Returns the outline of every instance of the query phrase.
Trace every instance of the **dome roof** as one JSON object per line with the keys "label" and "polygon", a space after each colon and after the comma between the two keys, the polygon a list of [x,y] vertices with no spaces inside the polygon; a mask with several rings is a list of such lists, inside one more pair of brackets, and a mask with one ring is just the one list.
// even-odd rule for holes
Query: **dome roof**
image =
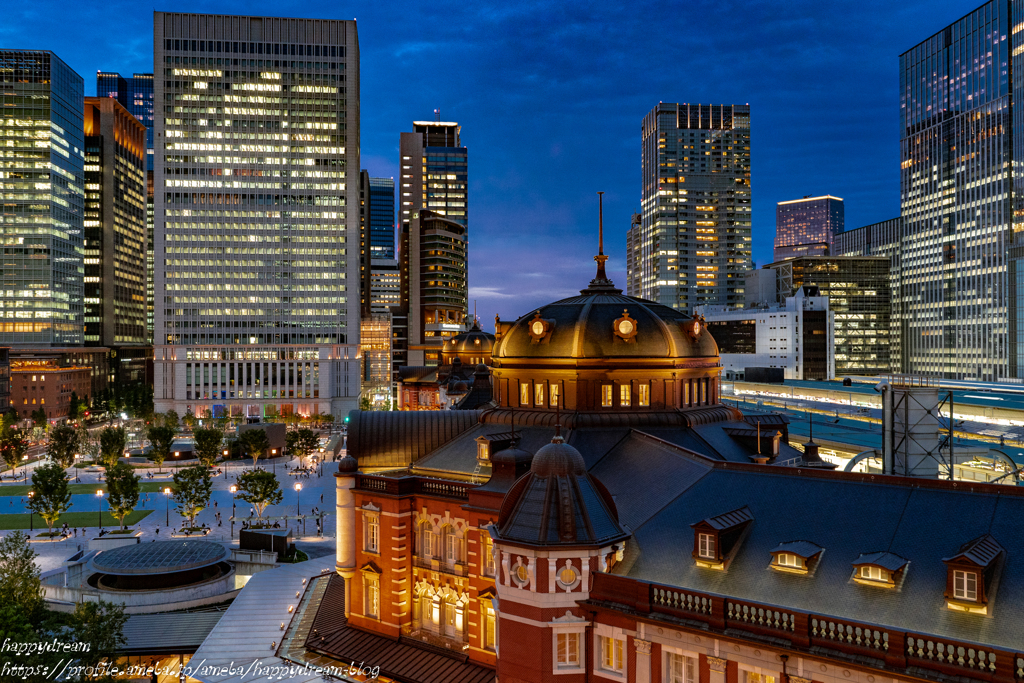
{"label": "dome roof", "polygon": [[464,355],[477,357],[483,355],[490,356],[495,342],[495,336],[481,330],[477,321],[475,320],[471,329],[453,336],[445,340],[441,351],[447,355]]}
{"label": "dome roof", "polygon": [[706,328],[703,320],[667,306],[635,297],[625,296],[613,285],[596,286],[592,285],[578,295],[550,303],[519,319],[502,335],[493,352],[495,362],[504,359],[564,358],[575,359],[621,358],[677,359],[718,357],[718,346]]}
{"label": "dome roof", "polygon": [[358,472],[358,462],[351,454],[347,454],[338,461],[338,472],[343,474],[350,473]]}
{"label": "dome roof", "polygon": [[545,445],[534,455],[530,470],[516,481],[503,500],[498,518],[498,536],[506,540],[533,545],[590,546],[602,547],[624,539],[629,535],[618,522],[617,511],[611,496],[601,482],[588,473],[582,455],[556,435],[550,444]]}
{"label": "dome roof", "polygon": [[566,476],[578,476],[586,473],[585,461],[579,451],[566,443],[560,436],[556,436],[551,443],[547,444],[538,450],[533,459],[530,471],[539,477]]}

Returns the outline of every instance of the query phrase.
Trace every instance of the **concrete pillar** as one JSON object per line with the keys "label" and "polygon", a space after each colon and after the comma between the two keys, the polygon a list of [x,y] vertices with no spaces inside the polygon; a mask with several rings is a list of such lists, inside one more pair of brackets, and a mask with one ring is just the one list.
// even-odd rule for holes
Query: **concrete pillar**
{"label": "concrete pillar", "polygon": [[336,571],[345,581],[345,617],[349,617],[350,609],[351,581],[355,575],[356,556],[355,551],[356,538],[355,509],[355,501],[353,491],[356,471],[354,467],[345,467],[350,460],[355,465],[355,460],[347,456],[341,460],[336,478]]}
{"label": "concrete pillar", "polygon": [[634,639],[633,642],[636,650],[635,679],[635,683],[648,683],[652,680],[651,673],[651,642],[646,640]]}

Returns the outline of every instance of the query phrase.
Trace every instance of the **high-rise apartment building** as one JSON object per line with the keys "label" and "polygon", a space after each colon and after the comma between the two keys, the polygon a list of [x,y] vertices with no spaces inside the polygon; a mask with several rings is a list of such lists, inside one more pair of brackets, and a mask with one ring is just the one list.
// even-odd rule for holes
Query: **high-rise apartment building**
{"label": "high-rise apartment building", "polygon": [[86,97],[84,110],[86,200],[84,227],[84,262],[85,344],[89,346],[145,346],[148,342],[146,323],[147,285],[146,262],[146,128],[115,99],[108,97]]}
{"label": "high-rise apartment building", "polygon": [[903,223],[894,267],[901,275],[894,298],[903,327],[901,356],[904,372],[942,378],[993,381],[1022,376],[1018,350],[1023,337],[1015,329],[1022,316],[1010,277],[1015,246],[1021,244],[1024,220],[1024,177],[1018,172],[1024,160],[1024,81],[1010,79],[1011,63],[1014,73],[1024,72],[1024,34],[1012,28],[1024,22],[1024,9],[1017,3],[994,0],[983,5],[900,55],[901,212]]}
{"label": "high-rise apartment building", "polygon": [[156,331],[155,366],[155,409],[207,415],[244,416],[250,420],[289,414],[332,413],[339,417],[357,405],[360,390],[359,335],[359,110],[359,52],[355,21],[165,13],[156,11],[154,35],[156,76],[155,177]]}
{"label": "high-rise apartment building", "polygon": [[83,227],[85,194],[83,118],[84,85],[81,77],[52,52],[45,51],[0,49],[0,191],[4,204],[0,217],[0,230],[5,246],[4,262],[0,270],[0,345],[43,347],[80,346],[83,342]]}
{"label": "high-rise apartment building", "polygon": [[147,186],[146,231],[147,315],[147,334],[151,344],[153,336],[154,281],[153,226],[154,222],[153,173],[154,147],[153,146],[154,98],[153,73],[136,73],[130,78],[122,77],[119,73],[98,71],[97,76],[97,96],[115,99],[146,127],[146,162]]}
{"label": "high-rise apartment building", "polygon": [[698,305],[743,306],[744,273],[751,268],[750,118],[749,105],[700,105],[659,103],[642,122],[642,207],[640,224],[632,228],[628,239],[627,270],[627,293],[683,310],[691,310]]}
{"label": "high-rise apartment building", "polygon": [[414,121],[412,133],[401,133],[400,140],[401,173],[399,193],[401,214],[400,221],[404,223],[415,219],[421,209],[426,209],[459,223],[464,227],[468,227],[468,148],[461,145],[461,127],[456,122],[442,122]]}
{"label": "high-rise apartment building", "polygon": [[774,262],[801,256],[822,256],[832,254],[833,235],[844,230],[844,206],[843,199],[827,195],[816,197],[805,196],[801,199],[786,201],[777,203]]}

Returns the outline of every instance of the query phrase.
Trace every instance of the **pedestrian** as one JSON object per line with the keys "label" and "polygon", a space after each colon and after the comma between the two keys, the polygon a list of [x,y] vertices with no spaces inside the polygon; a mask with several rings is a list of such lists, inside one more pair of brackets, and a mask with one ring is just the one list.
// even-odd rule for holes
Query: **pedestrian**
{"label": "pedestrian", "polygon": [[77,539],[78,533],[78,529],[76,526],[74,529],[74,535]]}
{"label": "pedestrian", "polygon": [[218,503],[215,499],[214,503],[214,507],[216,508],[218,507]]}
{"label": "pedestrian", "polygon": [[155,530],[155,533],[158,537],[160,530],[160,529],[158,526]]}
{"label": "pedestrian", "polygon": [[320,502],[323,503],[323,494],[321,494],[320,497]]}

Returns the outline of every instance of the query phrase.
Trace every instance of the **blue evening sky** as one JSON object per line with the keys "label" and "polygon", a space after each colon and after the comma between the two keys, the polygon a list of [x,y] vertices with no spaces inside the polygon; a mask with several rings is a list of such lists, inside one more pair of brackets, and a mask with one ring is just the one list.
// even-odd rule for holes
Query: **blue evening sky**
{"label": "blue evening sky", "polygon": [[610,277],[624,286],[625,233],[640,204],[640,123],[658,101],[751,104],[754,260],[759,264],[770,262],[777,201],[828,193],[844,198],[848,229],[899,215],[898,55],[981,4],[943,0],[828,2],[802,0],[593,3],[518,2],[498,3],[433,1],[428,3],[291,1],[261,2],[179,2],[147,7],[137,2],[36,2],[7,4],[0,22],[0,47],[53,50],[85,78],[86,94],[95,94],[95,71],[152,72],[152,10],[357,19],[361,54],[361,165],[375,175],[397,176],[399,133],[440,108],[442,119],[459,121],[469,153],[470,294],[488,330],[495,312],[512,319],[543,303],[571,295],[593,278],[597,220],[597,190],[605,191],[606,250]]}

